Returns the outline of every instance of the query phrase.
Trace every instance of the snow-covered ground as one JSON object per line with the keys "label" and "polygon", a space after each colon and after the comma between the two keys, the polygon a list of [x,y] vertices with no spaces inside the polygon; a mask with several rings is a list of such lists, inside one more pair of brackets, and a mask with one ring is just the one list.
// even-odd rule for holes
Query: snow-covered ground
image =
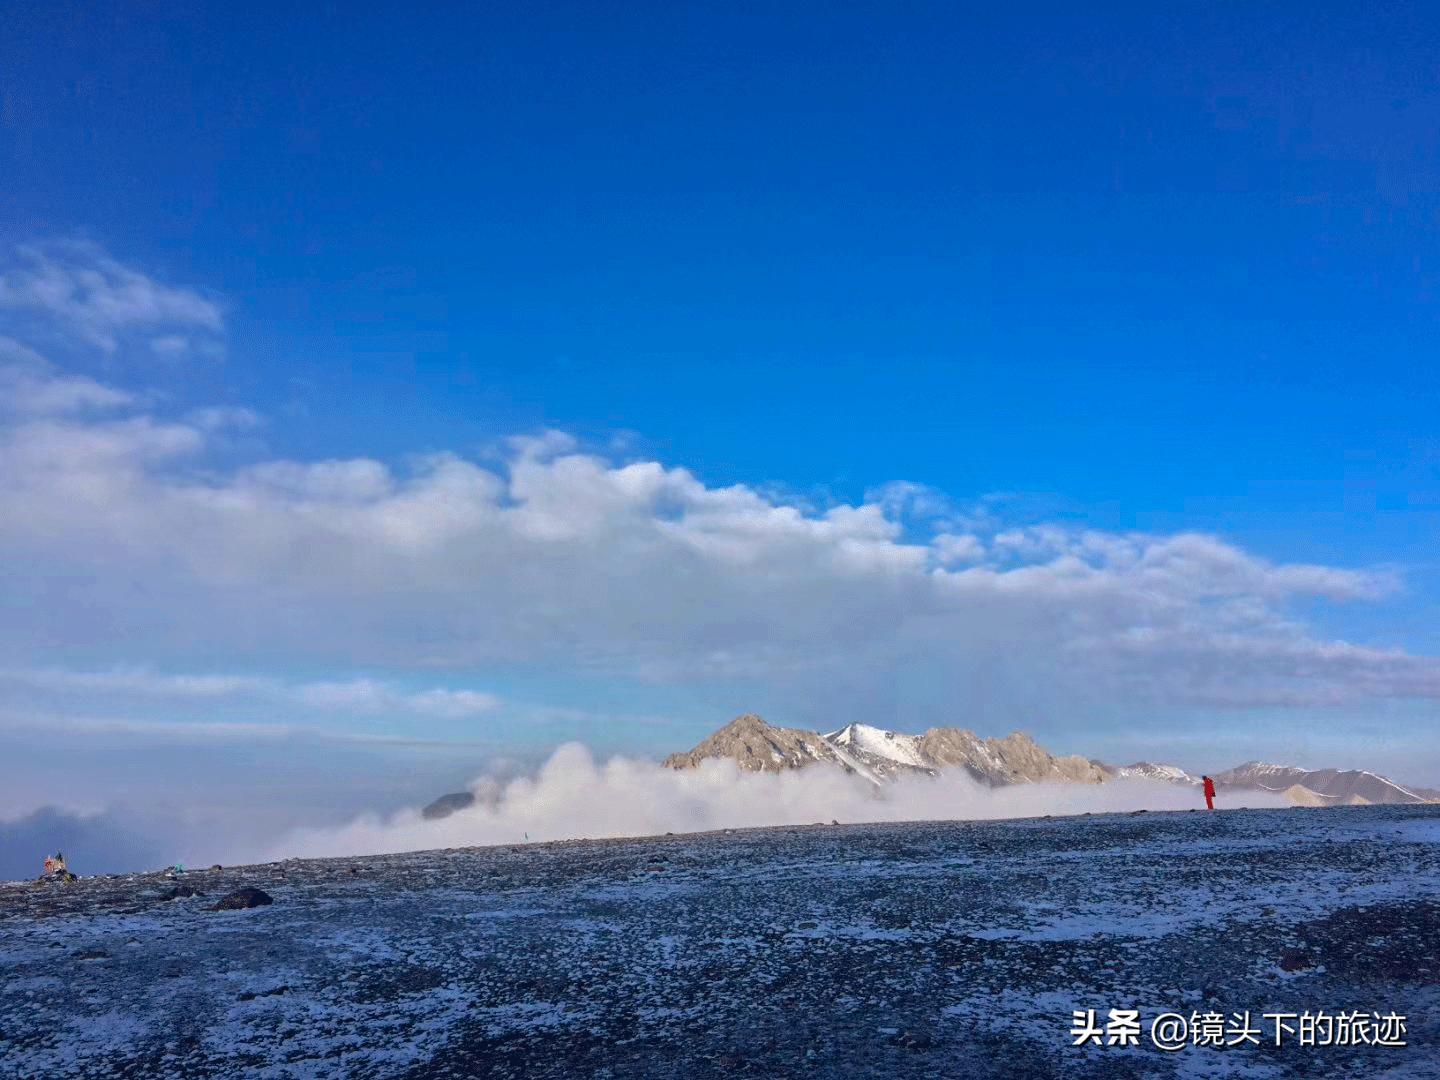
{"label": "snow-covered ground", "polygon": [[[1440,806],[1137,814],[995,822],[820,826],[304,861],[183,874],[205,897],[161,899],[178,882],[156,875],[0,886],[0,1076],[462,1077],[467,1076],[1065,1076],[1440,1076]],[[1190,1047],[1180,1051],[1070,1044],[1073,1010],[1138,1008],[1145,1022],[1161,1012],[1396,1011],[1408,1015],[1407,1047]],[[209,912],[212,901],[242,884],[266,889],[275,903],[251,911]]]}

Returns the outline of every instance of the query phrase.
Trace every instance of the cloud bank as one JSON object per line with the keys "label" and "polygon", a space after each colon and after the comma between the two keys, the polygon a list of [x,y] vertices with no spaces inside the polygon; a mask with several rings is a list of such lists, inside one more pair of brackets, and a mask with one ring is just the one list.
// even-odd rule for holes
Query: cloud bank
{"label": "cloud bank", "polygon": [[[777,774],[744,772],[728,762],[711,761],[694,770],[673,770],[648,762],[617,757],[599,764],[582,744],[560,747],[536,776],[502,784],[482,779],[475,784],[476,804],[441,820],[426,820],[413,808],[387,818],[366,816],[338,829],[302,830],[288,836],[264,854],[271,859],[299,856],[340,856],[564,839],[639,836],[775,825],[993,819],[1068,814],[1195,809],[1200,800],[1195,789],[1129,779],[1096,785],[1046,783],[987,788],[959,771],[928,777],[902,778],[882,789],[835,769],[813,768]],[[1288,805],[1277,795],[1250,791],[1234,802],[1252,807]]]}
{"label": "cloud bank", "polygon": [[[426,820],[417,807],[386,814],[364,813],[342,824],[268,832],[240,813],[192,819],[184,815],[114,811],[74,812],[48,807],[9,821],[0,818],[0,879],[34,877],[49,850],[65,850],[73,867],[85,874],[156,869],[177,862],[192,866],[264,862],[296,857],[337,857],[485,845],[698,832],[721,829],[840,822],[848,824],[932,820],[977,820],[1072,814],[1198,809],[1197,790],[1141,780],[1119,780],[1100,785],[1043,783],[989,789],[960,772],[900,779],[882,789],[835,769],[817,768],[777,774],[744,772],[727,761],[711,761],[694,770],[670,770],[653,762],[616,756],[601,763],[580,743],[562,745],[536,773],[503,780],[484,775],[470,785],[478,800],[473,806],[440,820]],[[1259,791],[1226,797],[1234,806],[1287,806],[1279,796]]]}
{"label": "cloud bank", "polygon": [[310,663],[434,670],[525,664],[657,682],[749,680],[785,685],[853,685],[920,668],[958,687],[974,681],[1053,684],[1055,699],[1244,706],[1440,696],[1440,669],[1433,658],[1315,636],[1293,612],[1299,604],[1376,601],[1400,585],[1389,571],[1270,562],[1209,535],[1117,533],[1050,525],[954,529],[951,522],[906,520],[889,500],[813,507],[740,486],[710,487],[687,469],[650,461],[612,461],[559,436],[511,441],[496,462],[440,452],[397,465],[369,459],[252,461],[224,468],[212,460],[217,421],[167,417],[104,397],[110,416],[74,412],[76,399],[101,402],[102,387],[78,389],[30,369],[27,411],[0,424],[0,585],[22,600],[0,625],[0,642],[16,651],[39,639],[91,644],[121,639],[146,660],[221,655],[248,661],[281,654]]}

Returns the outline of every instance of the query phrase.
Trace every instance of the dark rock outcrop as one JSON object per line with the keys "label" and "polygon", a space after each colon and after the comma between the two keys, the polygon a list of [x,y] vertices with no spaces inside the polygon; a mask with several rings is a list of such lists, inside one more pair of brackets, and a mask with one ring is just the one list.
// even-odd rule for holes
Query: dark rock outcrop
{"label": "dark rock outcrop", "polygon": [[213,911],[248,909],[273,904],[273,898],[262,890],[252,887],[243,887],[225,896],[209,909]]}
{"label": "dark rock outcrop", "polygon": [[443,819],[461,810],[467,809],[475,803],[476,799],[474,794],[468,791],[444,794],[422,809],[422,817],[428,820]]}

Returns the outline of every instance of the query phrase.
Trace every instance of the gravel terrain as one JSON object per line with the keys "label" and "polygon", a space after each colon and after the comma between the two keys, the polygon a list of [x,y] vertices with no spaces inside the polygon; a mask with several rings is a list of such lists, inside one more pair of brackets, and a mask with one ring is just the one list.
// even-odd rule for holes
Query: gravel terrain
{"label": "gravel terrain", "polygon": [[[1440,1076],[1440,806],[1131,814],[1013,821],[788,827],[709,834],[452,850],[192,872],[0,885],[0,1075],[54,1077],[815,1077]],[[1322,1009],[1405,1014],[1407,1046],[1278,1046],[1262,1014]],[[1147,1033],[1155,1015],[1247,1011],[1262,1025],[1262,1045],[1156,1050]],[[1144,1033],[1140,1046],[1070,1045],[1073,1010],[1138,1008]],[[210,910],[240,887],[260,888],[274,903],[245,910]]]}

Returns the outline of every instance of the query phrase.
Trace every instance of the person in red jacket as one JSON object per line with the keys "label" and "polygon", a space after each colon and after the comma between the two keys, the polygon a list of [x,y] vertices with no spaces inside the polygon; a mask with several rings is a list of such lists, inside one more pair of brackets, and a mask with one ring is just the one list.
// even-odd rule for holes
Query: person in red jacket
{"label": "person in red jacket", "polygon": [[1214,781],[1209,776],[1202,776],[1203,792],[1206,802],[1208,810],[1214,810],[1214,800],[1216,792]]}

